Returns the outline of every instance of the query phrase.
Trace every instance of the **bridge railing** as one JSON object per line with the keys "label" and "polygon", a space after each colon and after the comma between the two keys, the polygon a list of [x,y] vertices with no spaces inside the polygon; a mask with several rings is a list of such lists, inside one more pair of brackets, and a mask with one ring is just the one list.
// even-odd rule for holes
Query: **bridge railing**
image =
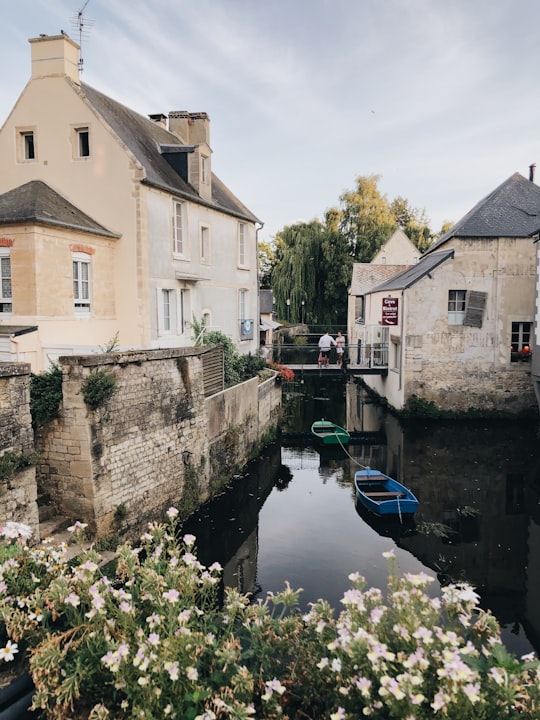
{"label": "bridge railing", "polygon": [[[358,340],[354,346],[345,345],[345,363],[348,367],[371,368],[388,368],[388,335],[385,328],[376,327],[376,332],[370,332],[370,328],[366,328],[366,332]],[[270,361],[289,366],[317,366],[320,351],[318,343],[308,342],[307,343],[283,344],[275,344],[270,347]],[[332,347],[329,357],[330,364],[334,365],[338,362],[336,349]]]}

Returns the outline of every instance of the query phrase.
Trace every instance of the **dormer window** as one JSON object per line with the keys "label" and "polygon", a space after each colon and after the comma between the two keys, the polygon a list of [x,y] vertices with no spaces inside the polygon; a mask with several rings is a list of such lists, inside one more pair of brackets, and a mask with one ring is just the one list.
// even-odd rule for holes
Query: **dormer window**
{"label": "dormer window", "polygon": [[201,155],[201,183],[206,184],[209,182],[209,159],[206,155]]}

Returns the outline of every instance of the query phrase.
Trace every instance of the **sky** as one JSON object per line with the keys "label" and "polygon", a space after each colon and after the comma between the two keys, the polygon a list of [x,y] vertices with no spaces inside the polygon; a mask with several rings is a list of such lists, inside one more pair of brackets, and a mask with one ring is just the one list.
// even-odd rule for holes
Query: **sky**
{"label": "sky", "polygon": [[[323,217],[327,209],[339,206],[341,194],[354,188],[357,176],[379,175],[379,191],[391,201],[399,196],[407,199],[411,207],[424,210],[435,233],[446,221],[455,222],[516,171],[528,178],[530,165],[537,162],[540,179],[540,4],[539,0],[249,0],[0,0],[0,122],[2,126],[30,76],[30,38],[64,31],[82,45],[83,81],[144,115],[181,110],[209,113],[213,171],[264,224],[259,239],[269,241],[286,225]],[[77,20],[82,9],[83,31],[80,36]]]}

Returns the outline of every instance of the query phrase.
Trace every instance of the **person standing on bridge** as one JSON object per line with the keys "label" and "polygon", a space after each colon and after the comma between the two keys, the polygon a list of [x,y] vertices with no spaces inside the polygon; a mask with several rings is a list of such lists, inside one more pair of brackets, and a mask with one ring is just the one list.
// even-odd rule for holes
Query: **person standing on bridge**
{"label": "person standing on bridge", "polygon": [[329,335],[327,330],[324,335],[320,339],[318,344],[320,352],[319,357],[319,362],[323,367],[328,367],[329,361],[329,354],[332,346],[336,346],[336,343],[332,336]]}
{"label": "person standing on bridge", "polygon": [[339,330],[335,341],[337,356],[337,364],[340,369],[343,363],[344,352],[345,344],[345,338]]}

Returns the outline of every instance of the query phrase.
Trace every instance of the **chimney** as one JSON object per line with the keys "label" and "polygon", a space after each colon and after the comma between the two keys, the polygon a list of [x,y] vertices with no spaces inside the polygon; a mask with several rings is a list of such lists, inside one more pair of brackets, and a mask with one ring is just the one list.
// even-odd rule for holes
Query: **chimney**
{"label": "chimney", "polygon": [[169,130],[178,135],[185,144],[194,145],[203,143],[210,144],[209,131],[209,127],[210,119],[207,113],[203,112],[194,113],[190,113],[186,111],[171,111],[169,114]]}
{"label": "chimney", "polygon": [[29,39],[31,46],[31,79],[38,79],[48,77],[66,76],[80,85],[79,72],[79,54],[80,46],[67,35],[63,31],[60,35],[52,36],[45,35]]}
{"label": "chimney", "polygon": [[151,114],[149,115],[149,119],[156,123],[161,125],[165,128],[167,128],[167,117],[165,114],[161,113],[157,113],[155,114]]}
{"label": "chimney", "polygon": [[169,131],[177,135],[184,144],[193,147],[193,152],[188,157],[188,181],[204,200],[211,200],[212,194],[211,171],[211,157],[212,151],[209,144],[209,129],[210,117],[204,112],[190,113],[186,111],[170,111],[169,116]]}
{"label": "chimney", "polygon": [[529,166],[529,180],[534,183],[535,177],[536,164],[534,163]]}

